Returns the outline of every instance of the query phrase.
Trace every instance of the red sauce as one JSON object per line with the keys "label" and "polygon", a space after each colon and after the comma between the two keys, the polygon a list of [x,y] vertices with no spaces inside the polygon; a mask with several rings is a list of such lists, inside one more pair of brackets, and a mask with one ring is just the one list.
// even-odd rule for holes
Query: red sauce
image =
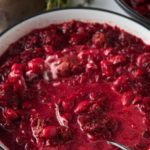
{"label": "red sauce", "polygon": [[55,25],[51,25],[43,29],[39,29],[33,31],[10,46],[6,52],[1,58],[0,75],[0,140],[11,150],[101,150],[116,150],[118,149],[106,143],[108,140],[119,142],[135,150],[149,150],[150,148],[150,51],[150,46],[144,44],[142,40],[116,27],[112,27],[106,24],[90,23],[74,21],[64,23]]}
{"label": "red sauce", "polygon": [[150,1],[148,0],[125,0],[126,3],[136,11],[142,15],[148,18],[150,18]]}

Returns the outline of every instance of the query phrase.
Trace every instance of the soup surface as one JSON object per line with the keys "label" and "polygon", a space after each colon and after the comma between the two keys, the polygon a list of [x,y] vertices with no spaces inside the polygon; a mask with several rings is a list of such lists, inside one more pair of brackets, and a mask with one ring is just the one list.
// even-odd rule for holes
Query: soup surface
{"label": "soup surface", "polygon": [[145,44],[142,40],[116,27],[112,27],[106,24],[93,23],[76,21],[72,21],[59,24],[54,24],[42,29],[35,30],[11,45],[0,59],[0,140],[11,150],[119,150],[106,142],[108,141],[116,141],[130,147],[134,150],[150,150],[150,46]]}

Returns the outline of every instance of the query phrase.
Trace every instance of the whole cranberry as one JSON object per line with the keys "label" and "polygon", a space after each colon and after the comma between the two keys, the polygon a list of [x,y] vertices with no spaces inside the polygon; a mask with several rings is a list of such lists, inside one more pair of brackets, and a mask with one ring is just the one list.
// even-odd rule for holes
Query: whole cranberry
{"label": "whole cranberry", "polygon": [[90,105],[90,101],[88,100],[83,100],[85,101],[81,101],[77,106],[74,111],[76,114],[79,114],[83,112],[88,109]]}
{"label": "whole cranberry", "polygon": [[42,137],[47,139],[56,137],[58,133],[57,127],[55,126],[49,126],[45,127],[42,131]]}
{"label": "whole cranberry", "polygon": [[44,49],[47,54],[52,54],[53,53],[53,49],[52,46],[48,45],[46,45],[45,44]]}
{"label": "whole cranberry", "polygon": [[41,73],[44,69],[44,60],[41,58],[36,58],[32,59],[32,60],[28,62],[28,70],[30,70],[34,73],[38,73],[37,74]]}
{"label": "whole cranberry", "polygon": [[6,108],[5,110],[4,108],[4,116],[7,120],[12,121],[18,119],[18,115],[16,111],[15,110],[10,108]]}

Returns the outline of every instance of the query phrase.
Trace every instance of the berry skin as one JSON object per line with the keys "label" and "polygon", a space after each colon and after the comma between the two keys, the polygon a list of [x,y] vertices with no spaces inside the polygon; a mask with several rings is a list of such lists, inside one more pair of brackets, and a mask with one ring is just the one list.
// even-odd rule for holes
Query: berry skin
{"label": "berry skin", "polygon": [[44,69],[44,60],[41,58],[36,58],[32,59],[32,60],[28,62],[28,70],[31,70],[32,72],[37,74],[42,73],[42,72]]}
{"label": "berry skin", "polygon": [[20,70],[21,72],[24,68],[24,66],[22,64],[16,63],[14,64],[13,65],[11,68],[12,71]]}
{"label": "berry skin", "polygon": [[42,137],[47,139],[56,137],[58,132],[57,129],[57,127],[55,126],[49,126],[45,127],[42,131]]}
{"label": "berry skin", "polygon": [[62,104],[63,109],[65,112],[69,112],[73,110],[74,104],[75,103],[71,100],[67,100],[69,101],[63,101]]}
{"label": "berry skin", "polygon": [[12,121],[18,119],[18,115],[16,111],[10,108],[6,108],[4,111],[4,115],[7,120]]}
{"label": "berry skin", "polygon": [[77,106],[74,111],[76,114],[79,114],[83,112],[87,109],[88,109],[88,108],[90,105],[90,101],[89,100],[85,100],[81,102],[80,102]]}
{"label": "berry skin", "polygon": [[123,93],[122,99],[121,99],[123,107],[124,106],[129,106],[132,102],[134,98],[133,92],[132,91],[128,91],[128,92]]}

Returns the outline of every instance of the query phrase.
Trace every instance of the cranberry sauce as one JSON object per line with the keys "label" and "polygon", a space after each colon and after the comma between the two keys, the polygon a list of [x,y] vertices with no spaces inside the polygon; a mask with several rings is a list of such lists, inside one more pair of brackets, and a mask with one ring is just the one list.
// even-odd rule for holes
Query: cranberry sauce
{"label": "cranberry sauce", "polygon": [[74,21],[64,23],[50,26],[46,28],[33,31],[10,46],[6,52],[1,58],[0,75],[0,140],[11,150],[105,150],[118,150],[106,142],[109,140],[116,141],[128,146],[134,150],[150,150],[150,46],[144,44],[142,40],[116,27],[112,27],[106,24],[90,23]]}
{"label": "cranberry sauce", "polygon": [[124,0],[126,3],[136,11],[142,15],[150,19],[150,1],[148,0]]}

